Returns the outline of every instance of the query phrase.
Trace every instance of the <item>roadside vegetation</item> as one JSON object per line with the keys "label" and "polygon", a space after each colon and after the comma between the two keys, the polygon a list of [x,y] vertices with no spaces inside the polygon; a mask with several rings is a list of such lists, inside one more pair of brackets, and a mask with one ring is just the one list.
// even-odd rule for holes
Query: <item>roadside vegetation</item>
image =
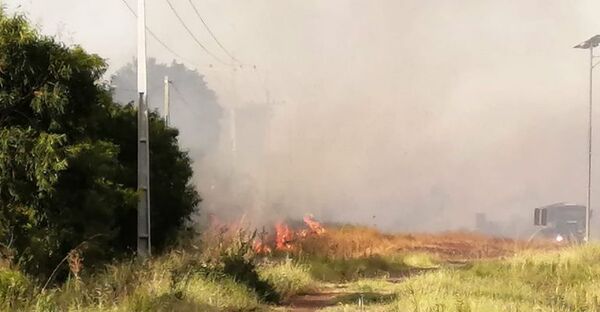
{"label": "roadside vegetation", "polygon": [[[64,283],[52,284],[21,272],[18,268],[5,263],[0,269],[0,310],[5,311],[269,311],[273,310],[286,311],[296,296],[322,292],[335,293],[325,311],[487,311],[593,311],[600,289],[600,265],[595,265],[600,259],[600,247],[578,247],[555,251],[532,249],[513,250],[513,255],[505,258],[472,259],[465,262],[455,262],[435,253],[397,250],[386,254],[349,257],[314,255],[304,251],[296,250],[300,257],[287,253],[275,253],[267,256],[256,254],[252,248],[254,234],[239,229],[231,232],[206,233],[144,263],[133,260],[123,260],[108,264],[101,269],[88,267],[76,253],[70,254],[66,262],[69,273]],[[316,246],[319,242],[316,238],[311,242]]]}
{"label": "roadside vegetation", "polygon": [[257,266],[258,261],[250,248],[251,237],[240,231],[237,236],[223,237],[218,243],[202,246],[202,251],[195,251],[191,246],[163,254],[143,263],[135,260],[124,260],[106,265],[103,269],[87,268],[83,259],[73,255],[68,258],[69,276],[63,284],[53,285],[25,274],[17,268],[6,264],[0,267],[0,311],[255,311],[266,310],[270,304],[278,303],[285,297],[310,290],[315,284],[305,267],[288,262]]}
{"label": "roadside vegetation", "polygon": [[325,311],[362,311],[360,303],[361,298],[368,311],[398,311],[402,312],[431,311],[454,311],[458,312],[471,311],[495,312],[506,311],[546,311],[551,312],[600,311],[600,246],[579,246],[558,251],[532,252],[525,252],[505,260],[487,260],[479,261],[460,267],[444,267],[438,270],[414,276],[400,283],[390,283],[382,279],[361,280],[347,285],[350,295],[338,297],[335,306],[325,309]]}

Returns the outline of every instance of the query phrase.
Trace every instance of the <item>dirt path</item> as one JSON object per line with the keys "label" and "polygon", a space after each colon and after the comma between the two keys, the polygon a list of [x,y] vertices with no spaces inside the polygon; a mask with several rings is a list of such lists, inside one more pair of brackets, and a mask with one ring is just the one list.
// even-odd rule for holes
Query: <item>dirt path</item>
{"label": "dirt path", "polygon": [[289,300],[284,307],[285,311],[294,312],[310,312],[317,311],[324,308],[335,305],[335,298],[341,295],[343,295],[346,293],[334,292],[322,292],[320,293],[308,294],[294,297]]}
{"label": "dirt path", "polygon": [[[340,284],[336,285],[331,285],[318,292],[293,297],[280,307],[282,310],[277,311],[298,312],[312,312],[336,305],[341,298],[360,294],[348,290],[346,284]],[[387,282],[392,284],[399,283],[413,276],[430,271],[436,270],[436,268],[432,268],[428,269],[413,269],[396,276],[392,276],[386,279]],[[384,297],[388,295],[378,294],[370,294],[373,295],[380,295]]]}
{"label": "dirt path", "polygon": [[[317,292],[293,297],[280,307],[282,310],[277,311],[298,312],[314,312],[329,307],[334,306],[341,301],[339,300],[346,301],[355,296],[362,296],[362,294],[374,296],[379,296],[382,294],[370,293],[360,293],[349,290],[347,284],[340,284],[336,285],[330,285]],[[396,283],[405,278],[395,278],[386,280],[390,283]]]}

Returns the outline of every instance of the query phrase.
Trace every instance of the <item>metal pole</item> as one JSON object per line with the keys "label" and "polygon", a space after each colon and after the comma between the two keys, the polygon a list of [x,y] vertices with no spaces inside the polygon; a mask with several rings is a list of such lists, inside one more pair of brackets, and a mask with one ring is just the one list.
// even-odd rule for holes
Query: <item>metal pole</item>
{"label": "metal pole", "polygon": [[169,84],[170,82],[167,75],[164,78],[164,108],[163,106],[165,122],[167,126],[169,126],[170,118],[170,103]]}
{"label": "metal pole", "polygon": [[591,206],[591,191],[592,175],[591,177],[592,169],[592,94],[593,86],[592,82],[593,74],[593,61],[594,57],[593,52],[593,45],[590,46],[590,57],[589,80],[589,116],[588,151],[588,180],[587,199],[586,216],[585,239],[588,243],[590,239],[590,228]]}
{"label": "metal pole", "polygon": [[149,169],[149,138],[148,125],[147,92],[146,61],[146,38],[145,15],[145,0],[138,0],[138,18],[137,29],[138,33],[137,60],[137,84],[139,96],[138,105],[138,190],[138,199],[137,246],[137,253],[140,258],[145,259],[151,255],[150,226],[150,187],[149,182],[150,178]]}

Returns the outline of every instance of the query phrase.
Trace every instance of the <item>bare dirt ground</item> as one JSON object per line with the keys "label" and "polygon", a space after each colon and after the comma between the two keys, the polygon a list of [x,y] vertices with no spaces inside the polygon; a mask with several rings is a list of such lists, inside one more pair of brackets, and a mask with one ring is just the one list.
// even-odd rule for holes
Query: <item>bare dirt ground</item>
{"label": "bare dirt ground", "polygon": [[342,292],[334,292],[326,291],[323,292],[298,296],[291,298],[283,307],[284,311],[297,312],[310,312],[317,311],[324,308],[335,305],[335,299],[339,296],[347,294]]}
{"label": "bare dirt ground", "polygon": [[[361,294],[346,290],[347,285],[343,284],[339,284],[337,285],[328,287],[317,292],[293,297],[282,305],[282,311],[293,312],[312,312],[336,305],[341,298],[346,298],[354,296],[358,297]],[[396,276],[392,276],[387,279],[387,282],[392,283],[399,283],[412,276],[433,270],[431,269],[426,269],[422,270],[414,270],[407,274]]]}

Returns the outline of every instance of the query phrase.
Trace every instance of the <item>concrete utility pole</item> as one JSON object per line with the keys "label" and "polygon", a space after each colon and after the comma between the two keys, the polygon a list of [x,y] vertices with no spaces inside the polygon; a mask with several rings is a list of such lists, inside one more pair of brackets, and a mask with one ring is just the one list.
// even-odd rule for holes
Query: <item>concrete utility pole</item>
{"label": "concrete utility pole", "polygon": [[167,75],[164,78],[164,104],[163,111],[166,125],[169,126],[170,118],[170,99],[169,86],[170,82]]}
{"label": "concrete utility pole", "polygon": [[587,199],[585,227],[585,241],[589,243],[590,237],[591,202],[592,167],[592,117],[593,75],[593,68],[598,64],[594,64],[594,48],[600,44],[600,35],[597,35],[584,42],[574,47],[574,48],[589,49],[590,56],[589,63],[589,103],[588,120],[589,124],[588,131],[588,176]]}
{"label": "concrete utility pole", "polygon": [[139,257],[143,259],[148,258],[151,254],[150,211],[150,187],[149,156],[148,110],[146,101],[147,97],[146,55],[146,36],[145,13],[145,0],[138,0],[138,7],[137,30],[138,34],[137,47],[137,85],[139,97],[138,106],[138,189],[139,198],[138,200],[137,245],[137,253]]}
{"label": "concrete utility pole", "polygon": [[236,109],[237,108],[234,107],[230,108],[230,127],[231,149],[231,169],[232,173],[234,172],[237,165],[237,134],[236,113]]}

